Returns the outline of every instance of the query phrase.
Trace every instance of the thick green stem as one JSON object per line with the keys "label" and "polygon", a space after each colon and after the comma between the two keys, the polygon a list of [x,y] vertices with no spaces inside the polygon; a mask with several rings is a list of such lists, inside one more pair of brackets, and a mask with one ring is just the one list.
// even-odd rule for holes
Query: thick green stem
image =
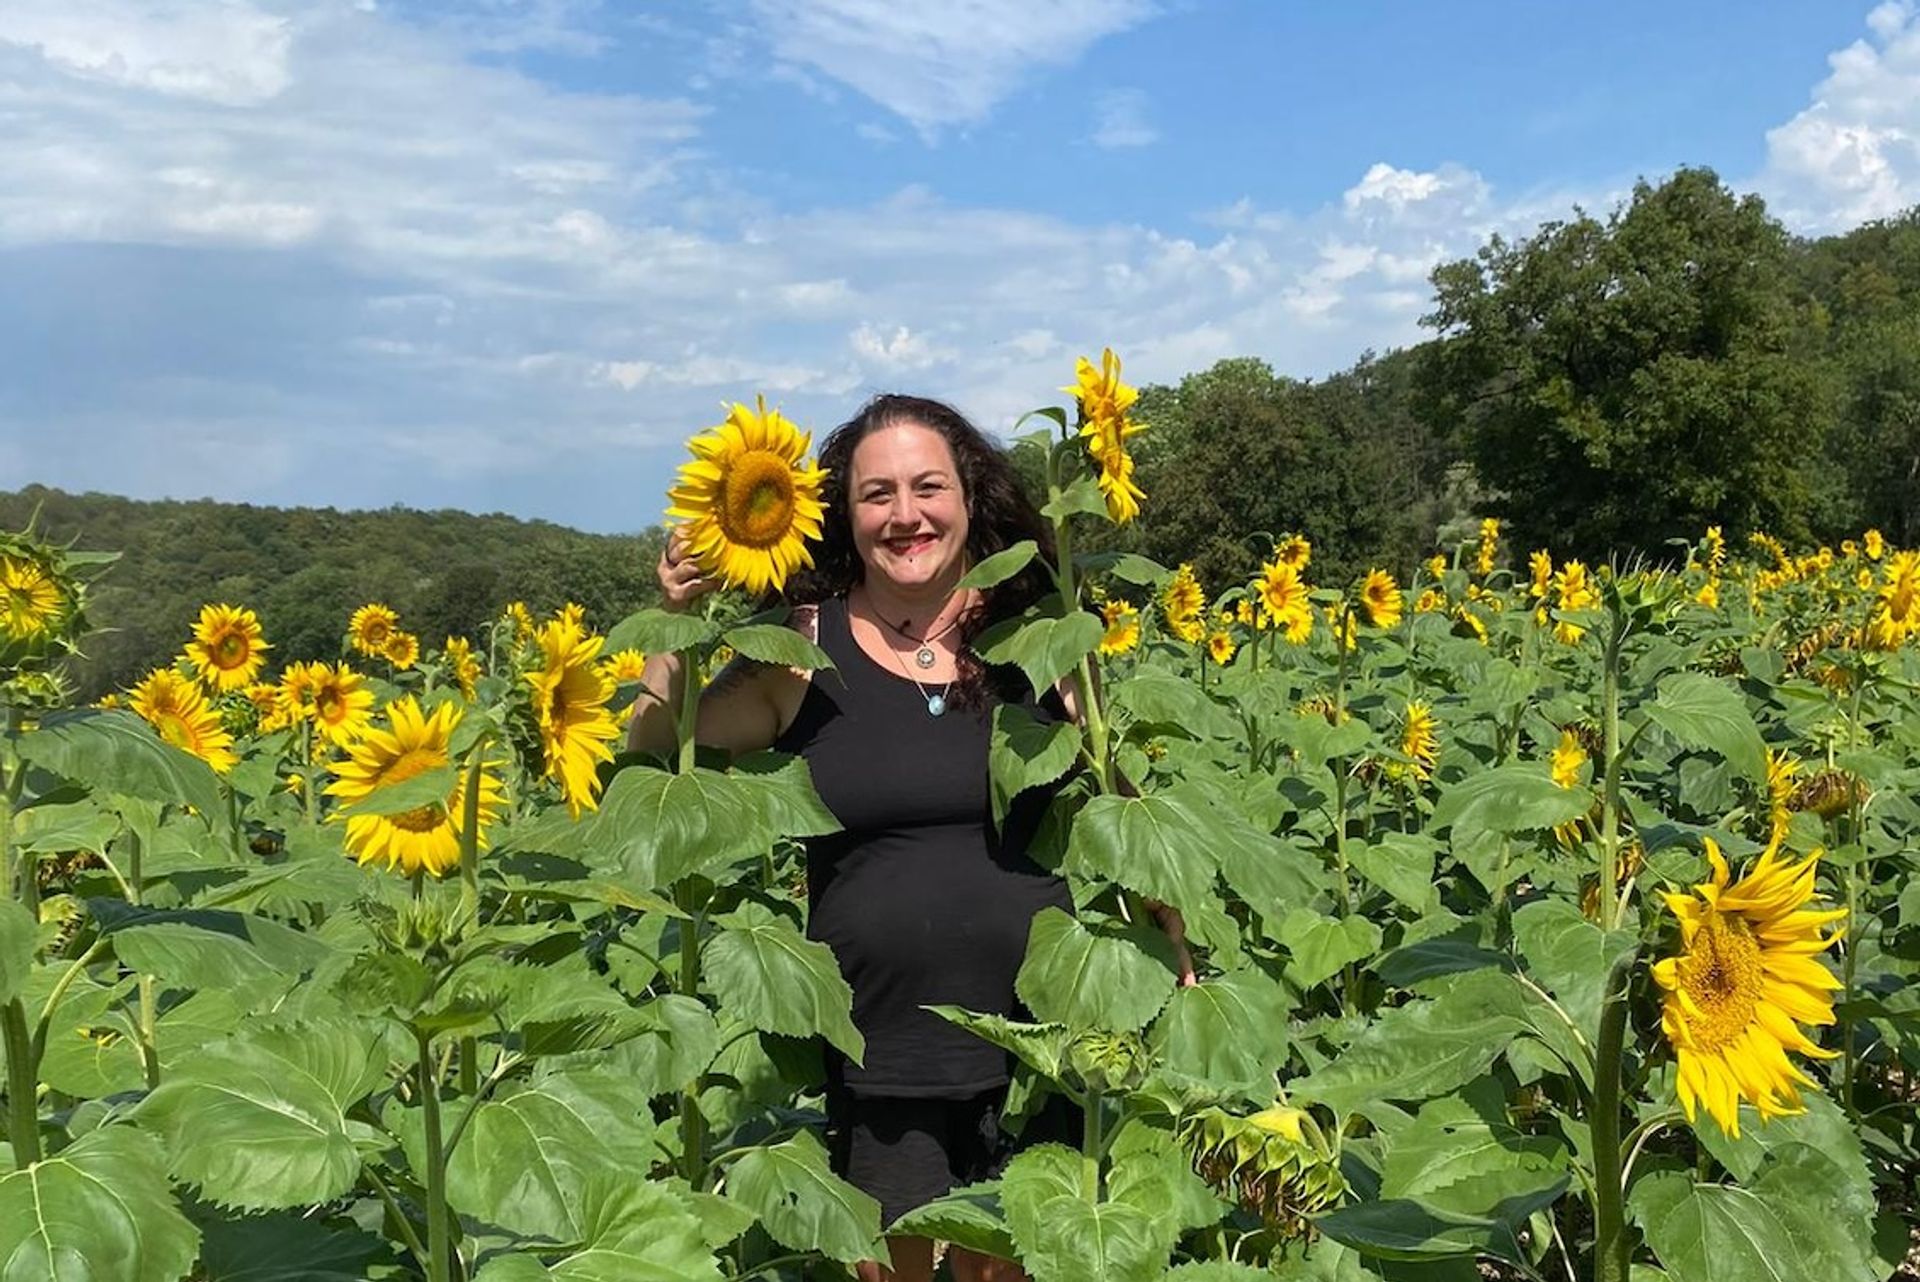
{"label": "thick green stem", "polygon": [[[1076,665],[1075,679],[1084,725],[1087,756],[1094,764],[1096,779],[1102,794],[1113,793],[1112,759],[1106,721],[1095,681],[1090,657],[1083,656]],[[1079,609],[1079,591],[1074,569],[1072,536],[1068,517],[1062,516],[1054,519],[1056,553],[1059,563],[1055,568],[1055,579],[1064,613],[1070,615]]]}
{"label": "thick green stem", "polygon": [[[487,740],[484,735],[472,748],[462,794],[461,819],[458,835],[459,843],[463,917],[468,924],[477,923],[479,898],[478,877],[478,858],[479,816],[483,772]],[[470,1055],[463,1053],[463,1081]]]}
{"label": "thick green stem", "polygon": [[23,1001],[16,997],[0,1008],[0,1033],[3,1033],[7,1064],[8,1138],[12,1146],[16,1169],[23,1169],[41,1157],[38,1130],[37,1071],[38,1059],[33,1052],[33,1040],[28,1030]]}
{"label": "thick green stem", "polygon": [[[148,1090],[158,1088],[161,1075],[157,1051],[156,1029],[157,1019],[157,993],[154,977],[142,974],[137,980],[136,1039]],[[144,899],[143,840],[139,833],[129,827],[129,872],[127,880],[130,902],[138,907]]]}
{"label": "thick green stem", "polygon": [[418,1054],[417,1081],[422,1104],[426,1165],[425,1177],[428,1233],[427,1246],[427,1282],[450,1282],[450,1225],[445,1193],[446,1165],[440,1108],[439,1087],[428,1035],[416,1030]]}
{"label": "thick green stem", "polygon": [[1621,1138],[1623,1049],[1628,1013],[1627,979],[1634,959],[1630,956],[1615,966],[1608,976],[1606,1005],[1602,1013],[1596,1047],[1590,1124],[1595,1166],[1595,1282],[1628,1282],[1628,1252],[1624,1218],[1623,1157]]}
{"label": "thick green stem", "polygon": [[695,653],[692,649],[679,652],[684,673],[681,704],[676,721],[676,731],[678,738],[677,770],[682,774],[691,774],[695,768],[697,756],[695,732],[701,687]]}
{"label": "thick green stem", "polygon": [[1620,793],[1623,762],[1620,750],[1620,668],[1626,621],[1623,613],[1616,612],[1611,622],[1604,662],[1602,701],[1604,781],[1602,810],[1600,889],[1598,901],[1602,930],[1612,930],[1618,926],[1622,908],[1617,892],[1620,861]]}
{"label": "thick green stem", "polygon": [[[699,1099],[705,1079],[697,1077],[681,1089],[678,1103],[682,1146],[682,1175],[696,1191],[704,1191],[707,1177],[705,1118],[700,1108]],[[699,917],[695,911],[690,890],[683,883],[676,891],[676,903],[690,915],[679,922],[680,938],[680,963],[675,988],[682,996],[697,997],[700,974]]]}

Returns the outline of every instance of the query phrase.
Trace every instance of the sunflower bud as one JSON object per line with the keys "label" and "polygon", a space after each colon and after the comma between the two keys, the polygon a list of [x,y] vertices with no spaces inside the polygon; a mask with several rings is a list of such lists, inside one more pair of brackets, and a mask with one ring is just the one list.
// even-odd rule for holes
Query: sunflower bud
{"label": "sunflower bud", "polygon": [[1187,1116],[1179,1130],[1198,1174],[1222,1195],[1232,1198],[1286,1238],[1306,1236],[1310,1217],[1343,1200],[1347,1189],[1334,1151],[1310,1113],[1305,1110],[1277,1104],[1249,1116],[1239,1116],[1214,1107]]}

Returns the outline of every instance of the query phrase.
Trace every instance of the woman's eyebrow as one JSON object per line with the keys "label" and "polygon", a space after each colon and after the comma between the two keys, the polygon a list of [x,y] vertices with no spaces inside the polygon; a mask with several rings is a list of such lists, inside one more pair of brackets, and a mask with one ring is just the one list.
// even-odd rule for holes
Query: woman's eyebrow
{"label": "woman's eyebrow", "polygon": [[[856,488],[863,492],[879,488],[891,487],[894,483],[892,478],[876,477],[861,481]],[[942,468],[925,470],[909,479],[914,483],[934,478],[947,479],[950,475],[949,470]]]}

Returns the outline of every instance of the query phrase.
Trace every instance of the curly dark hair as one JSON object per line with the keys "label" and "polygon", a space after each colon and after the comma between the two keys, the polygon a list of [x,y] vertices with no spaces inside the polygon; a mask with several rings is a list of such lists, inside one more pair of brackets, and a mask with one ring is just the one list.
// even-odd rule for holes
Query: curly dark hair
{"label": "curly dark hair", "polygon": [[982,607],[966,616],[959,628],[958,674],[949,695],[957,707],[983,707],[989,690],[1002,699],[1016,699],[1025,682],[1016,671],[987,669],[973,653],[972,642],[989,626],[1019,614],[1054,588],[1046,565],[1055,555],[1052,531],[1021,486],[1007,452],[950,405],[932,399],[889,393],[877,395],[823,440],[817,461],[828,473],[821,496],[825,511],[821,540],[813,548],[814,567],[793,574],[781,599],[790,604],[809,604],[844,595],[864,578],[865,568],[853,542],[848,488],[852,457],[858,444],[874,431],[904,424],[921,425],[941,435],[954,457],[969,520],[966,553],[973,564],[1026,538],[1036,541],[1042,554],[1017,574],[983,593]]}

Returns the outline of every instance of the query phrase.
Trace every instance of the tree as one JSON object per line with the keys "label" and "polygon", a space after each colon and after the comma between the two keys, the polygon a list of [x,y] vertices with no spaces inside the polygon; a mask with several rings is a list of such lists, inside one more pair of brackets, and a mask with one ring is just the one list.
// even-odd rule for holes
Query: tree
{"label": "tree", "polygon": [[1420,362],[1423,400],[1441,426],[1458,433],[1483,480],[1504,496],[1496,507],[1521,543],[1592,556],[1635,550],[1657,555],[1672,538],[1696,538],[1707,524],[1720,524],[1731,538],[1761,528],[1791,541],[1807,537],[1825,462],[1821,447],[1832,414],[1813,312],[1792,279],[1792,241],[1755,196],[1736,197],[1707,169],[1683,169],[1657,187],[1640,182],[1627,205],[1602,222],[1584,214],[1549,224],[1516,245],[1496,236],[1473,257],[1435,270],[1436,309],[1425,321],[1440,333]]}

